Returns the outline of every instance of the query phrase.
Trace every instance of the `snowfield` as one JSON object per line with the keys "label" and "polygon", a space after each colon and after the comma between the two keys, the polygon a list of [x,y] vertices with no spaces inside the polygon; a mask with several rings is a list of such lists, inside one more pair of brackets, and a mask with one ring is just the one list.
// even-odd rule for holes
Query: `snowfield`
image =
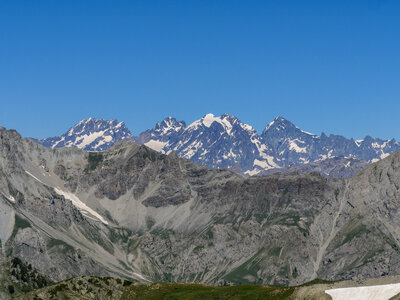
{"label": "snowfield", "polygon": [[60,195],[64,196],[65,199],[67,199],[71,200],[73,205],[77,207],[85,216],[90,218],[90,215],[95,217],[95,218],[99,220],[105,224],[109,224],[108,223],[103,217],[80,200],[75,194],[61,190],[61,189],[54,187],[55,192]]}
{"label": "snowfield", "polygon": [[347,299],[356,300],[386,300],[400,293],[400,283],[395,283],[397,284],[392,284],[372,286],[355,287],[347,288],[342,288],[326,290],[325,292],[331,296],[333,300],[349,300]]}

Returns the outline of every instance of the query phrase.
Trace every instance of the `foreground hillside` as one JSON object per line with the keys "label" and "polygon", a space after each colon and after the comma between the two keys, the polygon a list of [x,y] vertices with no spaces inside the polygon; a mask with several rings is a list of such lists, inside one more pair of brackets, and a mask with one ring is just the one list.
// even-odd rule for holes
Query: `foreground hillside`
{"label": "foreground hillside", "polygon": [[229,283],[240,284],[297,285],[319,278],[330,280],[388,276],[400,274],[400,153],[396,153],[368,167],[349,179],[328,179],[316,173],[303,174],[295,173],[270,175],[245,179],[225,169],[212,170],[180,158],[174,152],[164,155],[130,142],[122,142],[103,152],[87,152],[74,148],[49,149],[21,136],[15,131],[0,128],[0,229],[1,251],[9,257],[16,257],[53,281],[84,275],[111,276],[148,283],[161,281],[180,282],[198,282],[216,285]]}
{"label": "foreground hillside", "polygon": [[145,300],[168,299],[268,299],[286,299],[293,294],[296,288],[290,287],[283,288],[279,287],[255,286],[236,286],[216,287],[193,283],[159,283],[144,285],[146,284],[132,284],[131,282],[105,277],[81,277],[53,285],[27,294],[16,298],[17,299],[36,299],[98,299]]}
{"label": "foreground hillside", "polygon": [[[285,299],[292,300],[325,300],[332,299],[330,294],[343,295],[341,299],[349,299],[358,300],[373,299],[377,300],[388,299],[395,300],[400,298],[399,276],[355,281],[327,282],[318,280],[299,286],[289,287],[250,285],[212,286],[196,283],[161,283],[147,284],[133,283],[129,281],[107,277],[80,277],[61,282],[26,294],[15,298],[22,300],[41,300],[60,299],[84,299],[137,300],[180,299],[190,300],[194,299],[217,300],[228,299],[258,299],[281,300]],[[396,288],[389,291],[392,286]],[[385,298],[384,291],[387,293]]]}

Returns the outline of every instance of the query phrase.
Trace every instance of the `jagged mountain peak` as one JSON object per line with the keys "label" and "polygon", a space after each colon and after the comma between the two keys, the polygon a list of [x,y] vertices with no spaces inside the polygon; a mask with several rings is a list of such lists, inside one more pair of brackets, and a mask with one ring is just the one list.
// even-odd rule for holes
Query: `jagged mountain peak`
{"label": "jagged mountain peak", "polygon": [[198,120],[194,121],[187,128],[190,130],[197,130],[200,128],[202,129],[215,128],[214,124],[218,124],[222,127],[222,131],[225,131],[228,135],[232,135],[232,130],[236,129],[237,131],[242,129],[247,131],[251,134],[254,134],[255,132],[254,128],[250,125],[241,122],[236,116],[229,114],[225,113],[220,116],[217,116],[211,113],[208,113]]}
{"label": "jagged mountain peak", "polygon": [[[171,130],[163,130],[162,125],[169,125],[177,121],[172,118],[168,118],[157,125],[155,129],[144,131],[136,140],[139,144],[143,144],[157,151],[168,153],[175,150],[179,156],[214,168],[229,167],[238,162],[243,170],[253,170],[255,160],[259,163],[269,150],[263,145],[260,137],[250,125],[243,123],[235,116],[226,113],[219,116],[209,113],[185,127],[181,126],[179,132]],[[271,162],[262,165],[272,164]],[[246,156],[246,160],[242,159]]]}
{"label": "jagged mountain peak", "polygon": [[186,127],[186,125],[185,121],[177,121],[176,118],[169,116],[162,121],[157,123],[155,127],[155,130],[159,130],[163,132],[163,133],[167,133],[170,131],[174,131],[176,132]]}
{"label": "jagged mountain peak", "polygon": [[283,117],[281,116],[279,116],[277,117],[265,127],[264,132],[273,129],[284,129],[288,127],[296,127],[295,125]]}
{"label": "jagged mountain peak", "polygon": [[313,134],[308,132],[301,129],[294,124],[290,121],[281,116],[278,116],[271,122],[267,125],[263,131],[262,135],[268,135],[272,133],[279,133],[279,135],[283,135],[293,133],[306,134],[312,136],[316,136]]}
{"label": "jagged mountain peak", "polygon": [[219,117],[211,113],[208,113],[198,120],[195,121],[188,126],[188,128],[195,129],[202,127],[210,128],[214,122],[221,124],[224,129],[231,128],[232,126],[228,120],[223,115]]}
{"label": "jagged mountain peak", "polygon": [[90,117],[81,121],[69,129],[67,134],[70,136],[74,134],[79,134],[86,131],[87,132],[94,132],[99,131],[113,127],[114,129],[119,130],[119,128],[125,128],[127,129],[124,123],[125,122],[118,122],[118,120],[114,119],[107,120],[100,118],[94,118]]}
{"label": "jagged mountain peak", "polygon": [[89,151],[102,151],[112,146],[120,140],[132,140],[133,138],[132,134],[126,126],[124,122],[120,122],[115,119],[108,120],[100,118],[94,118],[90,117],[79,122],[70,128],[66,133],[59,137],[55,137],[37,140],[42,145],[53,148],[66,147],[75,147]]}
{"label": "jagged mountain peak", "polygon": [[166,154],[175,151],[179,156],[213,168],[227,168],[238,165],[245,174],[252,175],[271,169],[305,164],[339,156],[356,158],[370,163],[383,158],[396,151],[400,150],[400,143],[395,140],[384,140],[373,138],[368,136],[361,140],[348,139],[339,135],[327,135],[323,133],[319,136],[312,134],[301,129],[283,116],[278,116],[266,127],[260,136],[252,126],[242,122],[234,115],[225,113],[220,116],[209,113],[187,126],[185,122],[169,116],[157,123],[153,129],[146,130],[137,137],[133,137],[122,121],[88,118],[83,120],[72,127],[63,136],[37,141],[43,145],[54,148],[66,146],[72,146],[91,151],[105,150],[121,140],[133,140],[139,145],[143,144],[155,150]]}

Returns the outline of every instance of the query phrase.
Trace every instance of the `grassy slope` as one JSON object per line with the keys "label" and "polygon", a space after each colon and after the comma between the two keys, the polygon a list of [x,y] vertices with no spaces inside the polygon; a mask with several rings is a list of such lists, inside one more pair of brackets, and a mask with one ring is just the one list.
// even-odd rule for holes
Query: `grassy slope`
{"label": "grassy slope", "polygon": [[[269,299],[273,300],[288,299],[324,299],[323,288],[313,288],[317,285],[313,284],[308,286],[290,287],[265,286],[257,285],[239,285],[218,287],[195,283],[163,283],[145,284],[133,283],[119,279],[102,277],[81,277],[68,280],[37,290],[16,298],[17,299],[37,300],[60,299],[107,299],[134,300],[138,299],[143,300],[155,300],[162,299],[169,300],[220,299]],[[309,297],[311,289],[316,296]],[[300,295],[306,295],[306,298],[296,296],[301,291]]]}
{"label": "grassy slope", "polygon": [[212,299],[287,299],[294,292],[295,288],[291,287],[278,287],[256,286],[249,285],[237,286],[216,287],[199,284],[173,283],[156,283],[158,284],[146,285],[131,285],[123,294],[121,298],[123,300],[140,299],[146,300],[167,299],[205,299],[203,300]]}
{"label": "grassy slope", "polygon": [[48,286],[44,288],[33,291],[14,299],[33,300],[68,299],[137,300],[157,300],[161,299],[168,300],[215,300],[232,299],[236,300],[245,299],[265,299],[278,300],[282,299],[295,300],[328,300],[332,298],[323,291],[328,289],[396,283],[400,282],[400,276],[351,281],[330,282],[318,280],[299,286],[293,287],[285,287],[254,285],[239,285],[218,287],[195,283],[164,283],[142,284],[109,277],[80,277],[71,279]]}

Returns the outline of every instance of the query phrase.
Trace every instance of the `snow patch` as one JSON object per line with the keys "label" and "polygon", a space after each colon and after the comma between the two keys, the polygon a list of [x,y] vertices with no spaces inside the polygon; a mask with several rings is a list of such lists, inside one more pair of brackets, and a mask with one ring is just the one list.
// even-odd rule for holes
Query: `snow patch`
{"label": "snow patch", "polygon": [[164,142],[155,140],[151,140],[145,143],[144,144],[144,145],[156,151],[164,153],[163,148],[167,143],[168,142]]}
{"label": "snow patch", "polygon": [[28,171],[25,170],[26,173],[39,182],[43,184],[46,184],[43,182]]}
{"label": "snow patch", "polygon": [[363,142],[365,140],[359,139],[361,140],[355,140],[355,145],[356,143],[357,147],[361,147],[360,146]]}
{"label": "snow patch", "polygon": [[249,175],[247,176],[252,176],[257,175],[260,171],[256,169],[252,169],[254,170],[249,170],[244,172],[244,174]]}
{"label": "snow patch", "polygon": [[315,134],[302,130],[300,128],[296,126],[296,128],[300,129],[300,131],[305,134],[310,135],[314,137],[317,136]]}
{"label": "snow patch", "polygon": [[342,288],[326,290],[324,291],[331,296],[333,300],[345,300],[349,299],[356,300],[386,300],[400,293],[400,283],[392,284],[373,286],[354,287],[348,288]]}
{"label": "snow patch", "polygon": [[88,135],[86,134],[82,136],[79,137],[76,142],[76,146],[81,149],[88,145],[89,145],[94,142],[97,138],[101,137],[105,132],[105,130],[97,132],[95,132]]}
{"label": "snow patch", "polygon": [[240,126],[245,130],[250,133],[254,133],[255,131],[253,127],[252,126],[248,124],[240,123]]}
{"label": "snow patch", "polygon": [[[275,119],[267,125],[264,130],[264,131],[268,131],[275,123],[275,120],[277,119]],[[278,128],[277,128],[278,130],[280,129]]]}
{"label": "snow patch", "polygon": [[391,154],[387,153],[382,153],[380,156],[381,159],[383,159],[389,156]]}
{"label": "snow patch", "polygon": [[293,140],[292,139],[289,143],[289,150],[292,150],[298,153],[307,153],[307,151],[305,147],[304,148],[297,146],[299,145],[295,142],[297,141],[303,143],[305,142],[301,141],[300,141],[297,139]]}
{"label": "snow patch", "polygon": [[16,201],[14,197],[12,195],[8,196],[6,194],[2,193],[6,199],[13,203],[17,202]]}
{"label": "snow patch", "polygon": [[64,196],[65,199],[67,199],[71,200],[73,205],[79,209],[85,216],[90,218],[89,214],[93,216],[98,219],[105,224],[109,224],[108,223],[103,217],[80,200],[75,194],[68,192],[62,190],[56,187],[54,187],[55,192],[60,195]]}
{"label": "snow patch", "polygon": [[199,120],[195,121],[187,127],[191,129],[196,129],[201,125],[203,125],[208,128],[213,124],[211,123],[217,122],[222,125],[223,128],[230,134],[231,131],[233,127],[231,123],[227,120],[223,118],[214,116],[213,114],[209,113]]}

